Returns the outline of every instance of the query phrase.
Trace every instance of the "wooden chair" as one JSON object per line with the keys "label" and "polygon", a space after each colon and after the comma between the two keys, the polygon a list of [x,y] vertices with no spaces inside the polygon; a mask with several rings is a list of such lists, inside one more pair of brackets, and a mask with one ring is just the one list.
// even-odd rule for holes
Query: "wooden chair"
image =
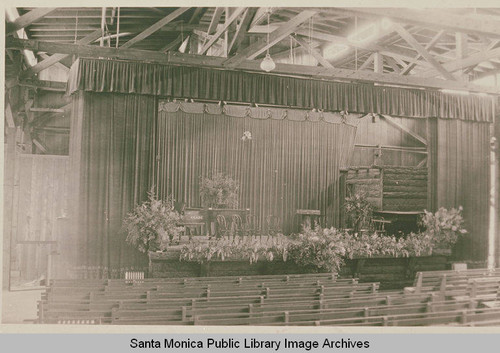
{"label": "wooden chair", "polygon": [[216,237],[218,238],[226,236],[229,236],[230,232],[231,229],[228,227],[226,219],[223,215],[217,215],[216,220],[217,226]]}

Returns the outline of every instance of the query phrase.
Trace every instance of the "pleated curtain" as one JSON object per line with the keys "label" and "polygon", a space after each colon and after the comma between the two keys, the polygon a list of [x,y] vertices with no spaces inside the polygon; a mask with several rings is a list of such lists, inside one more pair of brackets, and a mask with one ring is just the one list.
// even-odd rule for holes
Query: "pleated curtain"
{"label": "pleated curtain", "polygon": [[430,147],[431,165],[430,169],[432,184],[431,193],[433,210],[443,207],[448,208],[463,206],[464,210],[465,227],[470,233],[458,244],[455,255],[460,259],[485,260],[487,253],[488,236],[489,188],[489,130],[491,125],[487,123],[477,123],[457,120],[443,119],[430,119],[431,132]]}
{"label": "pleated curtain", "polygon": [[[162,197],[169,195],[191,207],[199,207],[203,205],[199,192],[201,177],[209,177],[217,173],[223,173],[235,179],[240,186],[239,199],[239,208],[249,208],[262,225],[268,215],[277,216],[281,220],[284,232],[294,231],[298,222],[296,209],[318,209],[325,215],[327,225],[338,225],[340,208],[339,191],[339,170],[346,167],[354,146],[355,126],[337,123],[264,119],[248,117],[233,117],[222,114],[190,114],[180,110],[176,112],[159,111],[158,120],[157,161],[155,175],[155,182]],[[245,132],[250,132],[253,139],[242,139]]]}
{"label": "pleated curtain", "polygon": [[152,181],[154,154],[154,139],[157,105],[155,97],[139,95],[80,93],[74,100],[74,105],[80,105],[81,109],[75,109],[72,119],[75,134],[81,136],[81,150],[72,145],[72,157],[76,160],[80,159],[79,178],[79,200],[76,217],[78,219],[77,254],[76,264],[88,272],[94,272],[92,276],[113,277],[123,276],[123,271],[129,269],[145,269],[147,265],[147,257],[128,245],[125,240],[126,234],[121,231],[123,217],[137,204],[145,200]]}

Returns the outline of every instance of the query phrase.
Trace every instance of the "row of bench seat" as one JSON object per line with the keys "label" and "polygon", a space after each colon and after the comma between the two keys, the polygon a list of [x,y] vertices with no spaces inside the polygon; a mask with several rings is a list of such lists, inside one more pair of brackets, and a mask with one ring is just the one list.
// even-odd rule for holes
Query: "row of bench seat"
{"label": "row of bench seat", "polygon": [[448,325],[476,326],[493,325],[500,322],[500,305],[495,305],[500,298],[500,271],[446,271],[424,272],[417,274],[414,287],[399,291],[378,291],[379,283],[360,283],[355,279],[342,279],[330,274],[322,274],[283,276],[261,276],[177,279],[147,279],[132,283],[116,280],[99,280],[74,283],[66,280],[52,281],[39,305],[40,322],[47,323],[165,325],[295,325],[390,326]]}

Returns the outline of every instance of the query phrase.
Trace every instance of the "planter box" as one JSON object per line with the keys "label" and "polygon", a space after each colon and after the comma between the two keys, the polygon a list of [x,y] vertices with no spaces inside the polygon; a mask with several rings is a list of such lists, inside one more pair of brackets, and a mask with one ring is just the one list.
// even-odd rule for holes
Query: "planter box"
{"label": "planter box", "polygon": [[[200,264],[195,262],[179,261],[180,251],[170,251],[166,253],[150,253],[149,277],[161,278],[177,277],[222,276],[268,275],[311,273],[318,273],[318,268],[298,266],[292,262],[274,261],[262,261],[252,264],[246,261],[214,261],[207,264]],[[425,257],[395,258],[388,257],[380,258],[368,258],[347,260],[339,275],[346,277],[350,276],[359,278],[359,282],[381,282],[381,289],[400,289],[413,284],[416,272],[420,271],[443,270],[449,269],[448,256],[423,256]]]}

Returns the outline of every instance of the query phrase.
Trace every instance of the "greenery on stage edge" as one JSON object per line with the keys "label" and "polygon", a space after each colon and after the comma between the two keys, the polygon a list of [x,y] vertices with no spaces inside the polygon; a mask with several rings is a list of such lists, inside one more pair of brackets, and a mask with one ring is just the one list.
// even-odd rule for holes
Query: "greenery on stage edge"
{"label": "greenery on stage edge", "polygon": [[168,197],[164,200],[158,200],[153,186],[148,193],[148,200],[136,206],[123,220],[123,229],[127,234],[126,241],[140,251],[147,253],[148,251],[165,250],[173,238],[178,237],[184,231],[184,227],[178,226],[180,219],[179,213],[174,210],[172,197]]}
{"label": "greenery on stage edge", "polygon": [[339,271],[346,259],[377,257],[415,257],[432,255],[434,248],[451,247],[457,240],[460,235],[466,233],[462,226],[463,222],[461,214],[462,208],[447,210],[442,208],[434,214],[426,211],[420,224],[427,228],[422,232],[409,234],[398,239],[393,236],[380,235],[375,232],[354,233],[333,228],[318,228],[305,227],[302,233],[289,236],[280,235],[273,237],[236,237],[232,238],[226,237],[204,243],[194,242],[184,246],[181,251],[180,260],[204,263],[216,260],[221,261],[248,261],[252,263],[262,260],[272,261],[276,260],[289,261],[304,267],[310,266],[321,270],[332,271]]}

